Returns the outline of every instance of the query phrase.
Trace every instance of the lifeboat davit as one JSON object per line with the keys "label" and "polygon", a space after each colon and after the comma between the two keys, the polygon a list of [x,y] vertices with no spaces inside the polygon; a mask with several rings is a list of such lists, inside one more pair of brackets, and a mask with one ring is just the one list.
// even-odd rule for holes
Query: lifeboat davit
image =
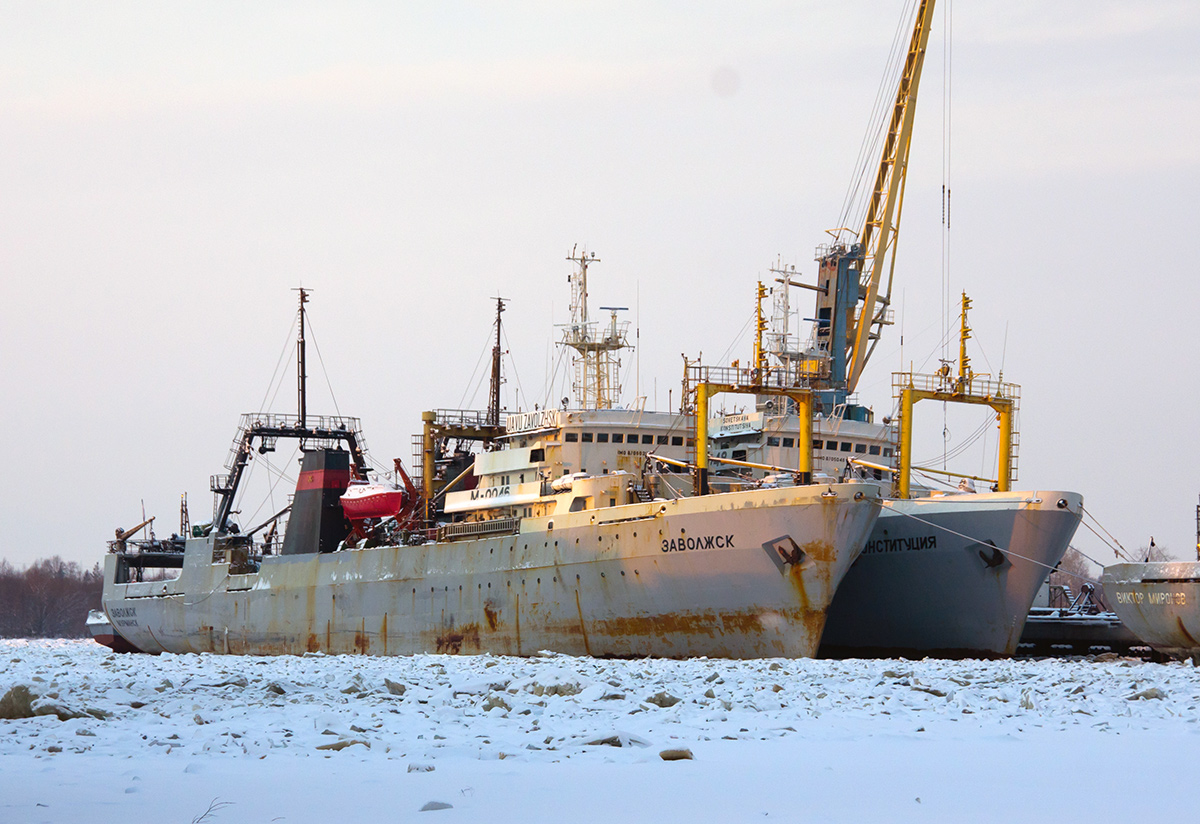
{"label": "lifeboat davit", "polygon": [[340,499],[344,514],[351,520],[361,520],[369,518],[387,519],[396,516],[405,505],[406,491],[402,488],[376,483],[352,483]]}

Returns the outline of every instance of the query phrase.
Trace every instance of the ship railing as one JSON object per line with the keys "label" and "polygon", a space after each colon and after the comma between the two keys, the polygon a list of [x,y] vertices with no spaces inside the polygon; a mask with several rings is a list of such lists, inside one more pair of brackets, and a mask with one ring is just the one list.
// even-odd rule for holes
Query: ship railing
{"label": "ship railing", "polygon": [[[243,413],[224,468],[231,470],[235,467],[247,431],[254,430],[261,434],[264,448],[273,450],[280,432],[290,430],[311,432],[306,438],[310,448],[331,449],[337,447],[345,438],[347,434],[352,435],[360,451],[366,453],[367,447],[361,428],[360,419],[355,417],[322,415],[305,415],[303,428],[298,414],[264,413]],[[274,431],[278,434],[266,435],[267,431]]]}
{"label": "ship railing", "polygon": [[1019,403],[1020,397],[1020,385],[999,380],[987,375],[975,374],[963,381],[951,373],[944,374],[926,374],[911,372],[895,372],[893,376],[893,389],[897,394],[900,389],[914,389],[920,391],[970,395],[978,397],[987,397]]}
{"label": "ship railing", "polygon": [[[360,437],[360,418],[344,416],[305,415],[305,428],[315,432],[318,437],[336,437],[341,433],[350,432]],[[269,429],[300,429],[300,416],[293,414],[265,413],[247,413],[242,415],[241,426],[246,429],[254,427]]]}
{"label": "ship railing", "polygon": [[744,388],[789,389],[806,387],[829,376],[829,366],[827,360],[816,358],[805,358],[778,365],[771,365],[763,369],[748,367],[718,367],[703,365],[687,365],[687,376],[689,387],[702,383],[726,385]]}
{"label": "ship railing", "polygon": [[184,550],[184,542],[182,538],[166,539],[156,539],[130,538],[123,540],[109,540],[107,544],[109,553],[120,553],[128,555],[155,554],[182,554]]}
{"label": "ship railing", "polygon": [[435,425],[446,427],[484,427],[488,425],[487,412],[478,410],[452,409],[434,409]]}
{"label": "ship railing", "polygon": [[459,540],[496,535],[517,534],[521,518],[501,518],[491,520],[455,523],[442,526],[437,528],[437,541]]}

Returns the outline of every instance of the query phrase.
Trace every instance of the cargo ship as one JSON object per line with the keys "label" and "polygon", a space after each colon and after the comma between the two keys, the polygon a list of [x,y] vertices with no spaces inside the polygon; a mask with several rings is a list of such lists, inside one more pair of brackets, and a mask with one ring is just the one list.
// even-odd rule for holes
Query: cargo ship
{"label": "cargo ship", "polygon": [[1151,562],[1111,564],[1103,570],[1101,581],[1108,604],[1129,630],[1158,653],[1166,657],[1189,659],[1200,666],[1200,504],[1197,508],[1197,561]]}
{"label": "cargo ship", "polygon": [[[615,319],[607,329],[586,317],[586,266],[590,259],[580,256],[568,343],[577,351],[580,407],[509,414],[501,425],[496,381],[489,413],[473,418],[466,412],[426,413],[420,490],[397,461],[397,483],[371,480],[358,419],[308,416],[304,394],[304,290],[301,295],[298,347],[299,415],[244,415],[227,467],[230,473],[213,478],[214,519],[169,542],[113,541],[105,558],[103,608],[115,635],[141,652],[272,654],[536,653],[542,650],[593,656],[805,657],[816,654],[829,603],[879,515],[880,485],[860,481],[721,492],[671,470],[695,449],[694,416],[615,408],[619,390],[616,353],[624,344]],[[281,439],[299,440],[303,457],[281,547],[255,538],[262,526],[243,533],[231,517],[241,480],[257,449]],[[491,449],[474,455],[468,470],[434,490],[437,433],[485,433]],[[465,475],[472,476],[471,488],[451,489]],[[179,570],[166,580],[154,570]]]}
{"label": "cargo ship", "polygon": [[[903,417],[879,425],[869,409],[847,402],[841,392],[829,390],[836,402],[819,409],[811,431],[814,481],[872,480],[886,486],[880,518],[830,606],[820,655],[834,657],[917,655],[1008,657],[1016,653],[1030,606],[1047,574],[1064,556],[1081,518],[1083,503],[1080,494],[1064,490],[1013,490],[1016,432],[1001,437],[1000,478],[962,478],[957,489],[942,492],[911,482],[911,437],[902,437]],[[799,417],[772,408],[769,399],[761,411],[716,417],[711,421],[713,461],[742,476],[778,484],[789,484],[802,439]],[[1016,386],[973,374],[964,362],[957,377],[947,372],[926,376],[904,373],[895,380],[902,392],[928,391],[928,398],[953,403],[989,404],[1010,421],[1019,395]],[[903,414],[913,416],[911,402]],[[964,302],[963,329],[968,329]]]}

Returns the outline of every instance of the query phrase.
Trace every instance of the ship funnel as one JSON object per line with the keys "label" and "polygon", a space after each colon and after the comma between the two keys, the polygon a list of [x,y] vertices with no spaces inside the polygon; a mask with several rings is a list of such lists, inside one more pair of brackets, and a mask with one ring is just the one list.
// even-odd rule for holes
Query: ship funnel
{"label": "ship funnel", "polygon": [[349,486],[350,474],[350,454],[341,450],[317,449],[305,452],[282,548],[282,555],[288,555],[332,552],[349,533],[351,526],[342,509],[340,498]]}

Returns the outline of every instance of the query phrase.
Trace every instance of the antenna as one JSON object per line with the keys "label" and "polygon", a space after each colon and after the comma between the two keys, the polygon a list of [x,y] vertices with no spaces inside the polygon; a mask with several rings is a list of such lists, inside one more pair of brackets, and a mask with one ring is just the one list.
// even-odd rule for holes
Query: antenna
{"label": "antenna", "polygon": [[505,299],[497,295],[494,299],[496,303],[496,338],[492,355],[492,366],[489,403],[486,420],[489,426],[499,426],[500,404],[500,387],[502,382],[501,371],[501,315],[505,307]]}
{"label": "antenna", "polygon": [[[299,429],[306,428],[306,377],[305,305],[308,301],[311,290],[300,287],[292,290],[299,292],[299,329],[297,343],[297,380]],[[302,439],[300,447],[303,451],[304,442]]]}

